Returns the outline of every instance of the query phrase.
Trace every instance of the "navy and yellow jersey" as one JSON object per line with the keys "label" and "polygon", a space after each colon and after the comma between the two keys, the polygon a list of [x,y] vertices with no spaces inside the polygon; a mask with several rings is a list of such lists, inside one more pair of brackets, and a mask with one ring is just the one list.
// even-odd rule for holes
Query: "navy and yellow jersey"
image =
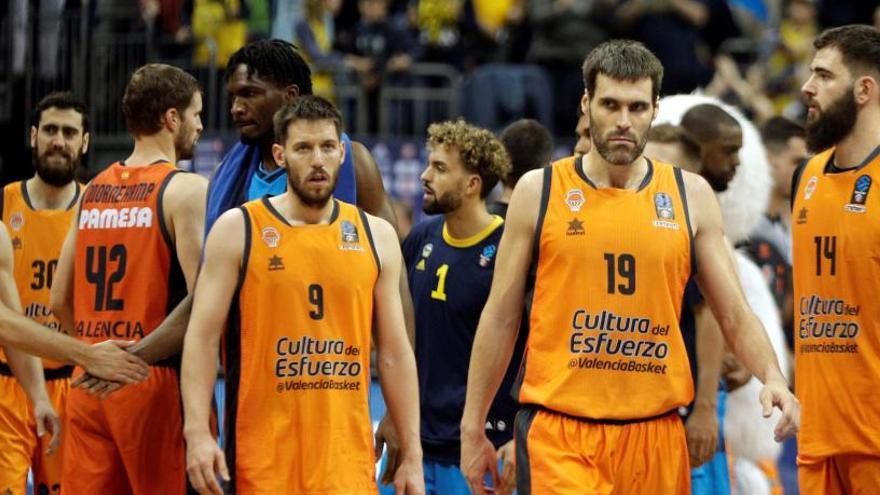
{"label": "navy and yellow jersey", "polygon": [[[418,370],[421,412],[421,437],[425,460],[458,464],[460,449],[460,423],[463,410],[471,351],[480,316],[489,295],[497,251],[503,230],[503,221],[499,216],[483,231],[467,239],[454,239],[447,233],[442,216],[417,225],[402,244],[414,306],[416,322],[416,358]],[[510,393],[521,357],[525,334],[521,332],[507,373],[490,410],[486,424],[486,433],[495,446],[499,446],[511,439],[513,422],[518,405]]]}

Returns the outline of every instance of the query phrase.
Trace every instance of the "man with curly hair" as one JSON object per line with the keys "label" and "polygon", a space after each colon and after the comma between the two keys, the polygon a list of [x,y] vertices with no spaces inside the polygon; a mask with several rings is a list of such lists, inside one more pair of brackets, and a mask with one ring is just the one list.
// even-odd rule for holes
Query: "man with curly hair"
{"label": "man with curly hair", "polygon": [[[426,493],[458,495],[470,493],[458,466],[460,451],[459,425],[463,409],[469,357],[479,318],[490,289],[496,252],[503,230],[504,219],[487,211],[486,198],[494,186],[511,171],[510,159],[502,143],[490,132],[460,121],[432,124],[428,130],[428,162],[421,178],[424,188],[423,211],[437,216],[416,226],[402,244],[416,315],[416,358],[419,378],[421,430]],[[501,447],[506,460],[512,463],[512,424],[518,404],[509,394],[519,360],[517,356],[508,369],[504,384],[491,406],[485,426],[486,433],[496,447]],[[395,456],[392,449],[385,463],[387,467],[394,468]],[[513,485],[513,468],[507,466],[509,485]],[[394,492],[385,484],[382,493]]]}

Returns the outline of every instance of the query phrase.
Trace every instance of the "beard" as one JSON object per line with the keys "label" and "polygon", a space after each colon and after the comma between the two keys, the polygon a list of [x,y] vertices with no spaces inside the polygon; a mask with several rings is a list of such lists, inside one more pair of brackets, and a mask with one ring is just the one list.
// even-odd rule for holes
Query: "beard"
{"label": "beard", "polygon": [[[37,176],[42,180],[52,186],[57,187],[65,186],[74,180],[77,167],[80,163],[82,157],[81,153],[73,156],[63,151],[57,151],[52,153],[46,152],[39,154],[37,149],[32,149],[32,159]],[[50,163],[51,158],[59,158],[61,163]]]}
{"label": "beard", "polygon": [[[593,141],[593,146],[600,155],[608,162],[614,165],[630,165],[641,155],[646,145],[648,133],[646,132],[640,137],[631,132],[615,132],[603,137],[597,132],[591,134]],[[634,144],[633,148],[629,150],[624,145],[608,143],[612,138],[624,138],[632,140]],[[595,122],[590,118],[590,129],[599,129]]]}
{"label": "beard", "polygon": [[192,137],[193,133],[191,128],[181,128],[178,134],[175,138],[175,142],[174,143],[177,160],[188,160],[193,158],[195,148],[199,137],[197,133],[194,139]]}
{"label": "beard", "polygon": [[812,152],[817,153],[834,146],[850,134],[856,123],[858,108],[853,96],[853,87],[851,86],[843,95],[829,104],[827,109],[823,110],[811,119],[808,114],[805,130],[806,146]]}
{"label": "beard", "polygon": [[[295,177],[290,174],[291,167],[287,165],[288,175],[288,184],[290,188],[303,204],[309,207],[316,208],[320,208],[324,207],[332,196],[338,180],[338,173],[333,175],[326,171],[318,172],[313,172],[304,178],[297,176]],[[328,186],[325,190],[320,190],[316,191],[307,187],[309,180],[317,174],[322,174],[329,177]]]}
{"label": "beard", "polygon": [[729,187],[730,180],[725,176],[714,175],[714,174],[710,172],[704,167],[700,174],[709,184],[714,192],[722,192],[726,191]]}
{"label": "beard", "polygon": [[445,214],[454,211],[460,207],[462,203],[462,197],[460,193],[456,191],[448,191],[439,196],[435,194],[432,200],[427,201],[423,201],[423,212],[430,215]]}

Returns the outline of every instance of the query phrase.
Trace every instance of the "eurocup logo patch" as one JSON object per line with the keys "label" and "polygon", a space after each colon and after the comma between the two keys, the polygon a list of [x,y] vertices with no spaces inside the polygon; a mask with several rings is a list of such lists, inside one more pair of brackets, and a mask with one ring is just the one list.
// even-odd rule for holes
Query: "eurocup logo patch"
{"label": "eurocup logo patch", "polygon": [[572,189],[567,192],[566,203],[572,212],[579,212],[581,208],[585,201],[585,198],[582,189]]}
{"label": "eurocup logo patch", "polygon": [[809,180],[804,190],[804,199],[809,200],[815,192],[817,185],[818,180],[816,176],[812,176]]}
{"label": "eurocup logo patch", "polygon": [[495,244],[484,247],[482,251],[479,258],[479,265],[482,267],[488,267],[497,251]]}
{"label": "eurocup logo patch", "polygon": [[15,231],[19,231],[23,227],[24,223],[24,218],[22,212],[16,212],[11,215],[9,223],[10,227]]}
{"label": "eurocup logo patch", "polygon": [[428,258],[431,254],[433,250],[433,245],[432,243],[428,243],[423,247],[421,255],[422,258]]}
{"label": "eurocup logo patch", "polygon": [[343,243],[359,243],[359,237],[356,226],[351,222],[346,220],[341,222],[341,234]]}
{"label": "eurocup logo patch", "polygon": [[868,195],[872,182],[871,176],[863,175],[856,180],[851,197],[850,201],[851,202],[844,207],[848,211],[861,213],[866,210],[866,203]]}
{"label": "eurocup logo patch", "polygon": [[667,193],[661,192],[655,193],[655,208],[658,219],[665,220],[674,220],[674,210],[671,198]]}
{"label": "eurocup logo patch", "polygon": [[262,229],[261,234],[261,239],[265,242],[268,247],[272,248],[276,248],[280,240],[280,234],[276,228],[272,227],[267,227]]}

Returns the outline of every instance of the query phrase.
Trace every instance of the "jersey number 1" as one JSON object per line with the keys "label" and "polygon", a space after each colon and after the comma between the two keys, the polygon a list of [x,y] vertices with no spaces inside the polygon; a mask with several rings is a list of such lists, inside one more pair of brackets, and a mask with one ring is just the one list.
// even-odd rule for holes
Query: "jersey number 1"
{"label": "jersey number 1", "polygon": [[436,274],[438,278],[437,288],[431,291],[431,298],[442,301],[446,301],[447,297],[445,292],[445,288],[446,278],[449,270],[449,266],[447,264],[443,264],[437,269]]}
{"label": "jersey number 1", "polygon": [[[127,252],[124,245],[118,244],[109,248],[105,246],[88,246],[86,252],[86,277],[88,282],[95,285],[95,311],[111,310],[116,311],[124,309],[124,300],[114,298],[113,293],[114,284],[119,283],[125,275],[127,262]],[[115,270],[108,275],[108,266],[112,263],[116,263]]]}

